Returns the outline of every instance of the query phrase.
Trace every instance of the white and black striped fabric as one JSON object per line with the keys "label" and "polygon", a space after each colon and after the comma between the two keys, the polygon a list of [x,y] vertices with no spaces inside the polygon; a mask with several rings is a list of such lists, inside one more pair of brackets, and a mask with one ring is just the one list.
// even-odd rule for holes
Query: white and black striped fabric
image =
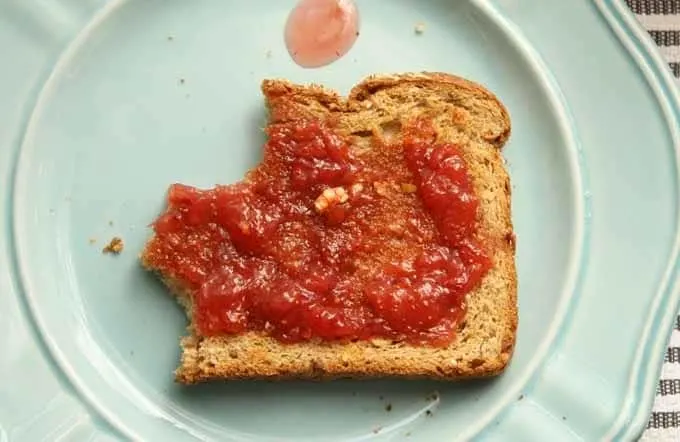
{"label": "white and black striped fabric", "polygon": [[640,22],[648,31],[668,61],[671,69],[676,77],[680,77],[680,0],[627,0],[628,4]]}
{"label": "white and black striped fabric", "polygon": [[[668,441],[680,441],[680,317],[677,317],[667,350],[665,354],[663,370],[657,389],[657,395],[647,429],[641,440],[645,442]],[[680,13],[677,17],[678,32],[680,32]]]}
{"label": "white and black striped fabric", "polygon": [[[647,428],[640,440],[644,442],[680,442],[680,315],[676,321],[666,353],[661,377],[657,389],[657,395]],[[629,6],[641,24],[650,34],[669,63],[669,67],[675,76],[680,78],[680,0],[626,0]]]}

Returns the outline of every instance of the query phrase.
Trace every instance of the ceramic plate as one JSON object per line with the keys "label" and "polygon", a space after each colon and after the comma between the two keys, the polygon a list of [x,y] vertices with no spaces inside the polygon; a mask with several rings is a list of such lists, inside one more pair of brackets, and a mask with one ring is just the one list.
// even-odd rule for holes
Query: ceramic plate
{"label": "ceramic plate", "polygon": [[[358,0],[362,21],[362,35],[347,57],[323,69],[303,70],[289,61],[281,36],[291,0],[224,1],[220,0],[76,1],[30,2],[0,1],[0,46],[4,61],[0,76],[0,190],[3,210],[0,219],[0,313],[0,441],[171,440],[296,441],[589,440],[629,440],[641,432],[650,410],[665,343],[678,307],[678,155],[680,100],[658,54],[619,0]],[[422,70],[448,71],[484,83],[509,107],[514,132],[505,152],[513,184],[513,213],[518,239],[520,323],[515,357],[505,375],[491,381],[456,384],[396,381],[309,383],[234,382],[181,388],[172,379],[185,322],[184,315],[160,285],[138,266],[137,255],[150,232],[147,225],[159,212],[169,182],[208,186],[235,181],[259,158],[265,114],[258,84],[266,77],[325,83],[344,92],[369,73]],[[119,256],[102,255],[101,248],[114,235],[125,239],[125,251]],[[419,21],[427,26],[421,36],[413,31]]]}

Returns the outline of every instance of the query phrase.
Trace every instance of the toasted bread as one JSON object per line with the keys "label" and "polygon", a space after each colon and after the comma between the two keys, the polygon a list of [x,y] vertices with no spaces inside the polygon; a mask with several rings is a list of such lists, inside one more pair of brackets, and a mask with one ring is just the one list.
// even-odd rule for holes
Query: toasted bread
{"label": "toasted bread", "polygon": [[[351,342],[315,342],[283,343],[262,333],[252,332],[229,336],[205,337],[197,335],[193,323],[188,326],[189,335],[181,340],[182,354],[175,378],[181,383],[193,383],[214,379],[270,379],[303,378],[310,379],[392,377],[443,379],[449,380],[497,375],[507,366],[514,348],[517,323],[517,286],[515,262],[515,243],[510,210],[510,184],[500,152],[510,133],[509,115],[500,101],[483,87],[462,78],[439,73],[372,76],[354,87],[346,99],[320,86],[300,86],[281,80],[264,80],[262,88],[270,114],[270,123],[306,118],[332,120],[340,133],[354,140],[353,144],[375,148],[384,145],[375,140],[399,138],[400,123],[416,117],[430,119],[440,139],[460,146],[479,201],[478,231],[485,239],[493,265],[478,287],[468,294],[466,300],[467,311],[452,343],[445,348],[379,339]],[[161,273],[161,278],[184,306],[191,322],[192,316],[191,296],[181,282]],[[147,258],[146,249],[141,256],[143,265],[157,271]]]}

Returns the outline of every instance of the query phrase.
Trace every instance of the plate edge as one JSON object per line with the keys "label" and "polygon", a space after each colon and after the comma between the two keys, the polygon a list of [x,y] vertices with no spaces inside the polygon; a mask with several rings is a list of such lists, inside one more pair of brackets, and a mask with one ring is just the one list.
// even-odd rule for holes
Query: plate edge
{"label": "plate edge", "polygon": [[[663,361],[662,349],[667,345],[673,322],[677,315],[680,307],[680,271],[679,267],[680,241],[680,210],[676,209],[676,234],[666,270],[646,320],[643,333],[639,340],[621,411],[605,435],[602,440],[633,440],[638,438],[645,429],[649,418]],[[680,94],[668,69],[665,62],[648,33],[637,21],[623,0],[596,0],[595,3],[602,17],[640,71],[651,89],[665,117],[667,127],[672,139],[675,156],[675,170],[677,175],[680,168],[680,108]]]}

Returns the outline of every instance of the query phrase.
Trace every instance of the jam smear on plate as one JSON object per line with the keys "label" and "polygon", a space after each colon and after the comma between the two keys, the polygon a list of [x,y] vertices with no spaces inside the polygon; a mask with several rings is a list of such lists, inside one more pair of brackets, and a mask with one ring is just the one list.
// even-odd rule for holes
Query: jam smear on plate
{"label": "jam smear on plate", "polygon": [[354,0],[300,0],[290,14],[287,21],[284,35],[286,46],[291,57],[300,67],[313,68],[325,66],[341,58],[352,48],[359,35],[359,14]]}

